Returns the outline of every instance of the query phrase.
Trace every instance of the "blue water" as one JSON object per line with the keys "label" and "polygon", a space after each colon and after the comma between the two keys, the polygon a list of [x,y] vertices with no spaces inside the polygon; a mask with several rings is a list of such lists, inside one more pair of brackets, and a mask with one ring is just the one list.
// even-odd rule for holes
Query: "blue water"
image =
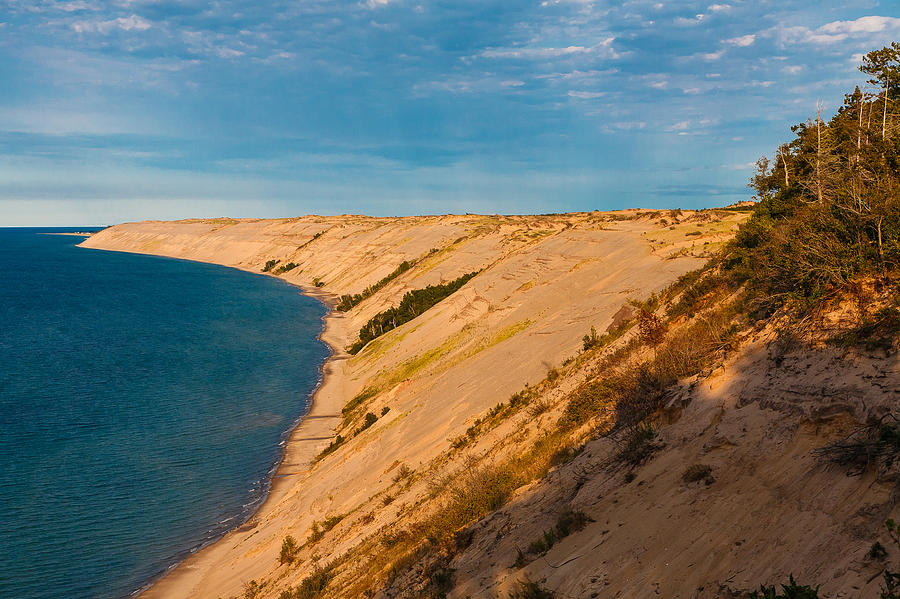
{"label": "blue water", "polygon": [[21,599],[126,597],[197,547],[243,521],[262,499],[286,432],[306,410],[328,350],[317,338],[325,308],[277,279],[212,265],[154,257],[76,248],[81,238],[38,234],[38,229],[0,229],[0,596]]}

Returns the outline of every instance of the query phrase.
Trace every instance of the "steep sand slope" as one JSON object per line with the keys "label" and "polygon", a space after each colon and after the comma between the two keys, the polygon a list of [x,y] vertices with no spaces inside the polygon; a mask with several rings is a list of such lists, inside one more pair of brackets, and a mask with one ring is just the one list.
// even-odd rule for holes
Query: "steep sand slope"
{"label": "steep sand slope", "polygon": [[[448,597],[506,597],[525,580],[537,581],[560,597],[673,597],[705,599],[746,597],[763,583],[780,585],[792,574],[801,584],[822,585],[821,597],[878,597],[883,567],[896,563],[896,551],[891,549],[888,563],[867,556],[875,540],[891,547],[882,523],[897,514],[897,474],[877,476],[874,470],[851,476],[846,469],[820,462],[812,451],[895,409],[900,395],[900,362],[895,355],[847,355],[831,349],[801,345],[781,355],[772,351],[773,331],[769,328],[745,340],[746,345],[703,379],[686,382],[666,413],[669,423],[658,426],[660,449],[626,478],[627,467],[615,458],[621,447],[610,437],[593,438],[576,458],[520,492],[510,503],[477,525],[470,545],[451,562],[457,584]],[[553,527],[564,510],[580,510],[593,520],[582,530],[563,538],[541,556],[529,555],[525,564],[514,564],[517,554]],[[686,482],[681,476],[695,463],[711,467],[712,481]],[[554,419],[553,410],[541,418]]]}
{"label": "steep sand slope", "polygon": [[[744,215],[735,212],[659,213],[629,211],[611,214],[594,213],[527,217],[444,216],[384,219],[351,216],[266,220],[228,220],[131,223],[112,227],[83,242],[85,247],[162,255],[216,263],[258,272],[269,259],[299,265],[282,277],[328,298],[359,292],[394,270],[404,260],[418,260],[417,264],[349,312],[329,315],[324,338],[336,349],[311,413],[295,432],[269,500],[251,522],[190,559],[146,593],[148,597],[216,597],[240,594],[249,580],[267,581],[259,596],[275,596],[310,570],[315,559],[306,559],[293,571],[278,565],[278,552],[286,534],[304,540],[313,521],[340,514],[346,517],[316,553],[325,559],[348,551],[394,520],[400,521],[429,491],[424,481],[404,491],[404,501],[391,504],[384,496],[400,463],[419,469],[440,461],[450,447],[450,440],[464,433],[473,418],[526,385],[543,380],[548,371],[579,350],[582,336],[594,325],[602,332],[626,300],[645,297],[703,263],[703,256],[729,238]],[[351,358],[342,351],[372,314],[398,303],[406,291],[450,280],[481,268],[482,272],[459,291],[424,314],[375,341]],[[326,446],[341,420],[341,408],[365,388],[369,393],[364,409],[383,416],[370,428],[315,464],[312,459]],[[361,412],[343,426],[346,432],[358,427]],[[441,468],[460,466],[462,455]]]}

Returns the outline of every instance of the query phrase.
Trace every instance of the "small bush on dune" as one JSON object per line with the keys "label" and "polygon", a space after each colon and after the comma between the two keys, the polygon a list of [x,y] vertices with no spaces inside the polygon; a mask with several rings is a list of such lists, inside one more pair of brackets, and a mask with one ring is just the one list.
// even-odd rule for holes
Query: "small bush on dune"
{"label": "small bush on dune", "polygon": [[575,532],[582,530],[587,524],[593,520],[583,512],[569,509],[563,512],[559,517],[556,524],[556,530],[560,537],[565,537]]}
{"label": "small bush on dune", "polygon": [[620,459],[632,466],[637,466],[643,464],[660,446],[653,441],[656,437],[656,433],[652,426],[648,424],[643,424],[635,427],[628,432],[626,436],[624,445],[619,454]]}
{"label": "small bush on dune", "polygon": [[510,599],[552,599],[555,597],[555,593],[542,587],[542,586],[527,579],[524,581],[519,581],[519,589],[509,594]]}
{"label": "small bush on dune", "polygon": [[301,581],[299,585],[293,589],[287,590],[282,592],[279,599],[316,599],[323,596],[329,584],[334,577],[333,567],[329,566],[324,567],[316,566],[315,570]]}
{"label": "small bush on dune", "polygon": [[293,562],[299,549],[297,542],[290,534],[284,538],[280,553],[280,564],[291,563]]}
{"label": "small bush on dune", "polygon": [[751,593],[750,599],[819,599],[818,591],[819,587],[812,588],[811,586],[797,584],[791,574],[788,584],[782,585],[780,593],[775,586],[768,587],[761,585],[760,590]]}
{"label": "small bush on dune", "polygon": [[682,475],[682,481],[688,484],[701,481],[708,486],[715,482],[715,479],[712,475],[712,469],[709,465],[703,464],[693,464],[684,471]]}
{"label": "small bush on dune", "polygon": [[272,272],[277,275],[290,271],[298,267],[296,263],[291,262],[278,267]]}
{"label": "small bush on dune", "polygon": [[470,466],[461,474],[447,484],[444,506],[426,523],[425,530],[427,536],[436,539],[444,538],[469,523],[501,507],[523,480],[509,464]]}

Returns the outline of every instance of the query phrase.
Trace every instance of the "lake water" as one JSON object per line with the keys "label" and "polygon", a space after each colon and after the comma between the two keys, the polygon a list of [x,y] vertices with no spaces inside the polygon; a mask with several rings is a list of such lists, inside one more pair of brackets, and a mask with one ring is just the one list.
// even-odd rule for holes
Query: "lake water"
{"label": "lake water", "polygon": [[243,521],[262,501],[287,432],[306,411],[328,349],[318,338],[326,308],[280,280],[227,268],[179,260],[78,248],[81,238],[41,234],[45,229],[0,229],[0,597],[77,599],[126,597],[197,548]]}

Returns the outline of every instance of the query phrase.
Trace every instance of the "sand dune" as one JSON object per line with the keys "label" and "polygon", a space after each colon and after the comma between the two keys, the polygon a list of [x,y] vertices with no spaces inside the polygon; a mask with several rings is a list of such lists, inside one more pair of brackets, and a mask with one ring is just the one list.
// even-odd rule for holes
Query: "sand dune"
{"label": "sand dune", "polygon": [[[351,555],[343,574],[384,578],[387,573],[362,569],[372,552],[385,552],[384,535],[413,527],[426,511],[434,478],[463,468],[472,455],[504,456],[553,426],[565,394],[592,372],[589,364],[547,392],[545,409],[508,420],[461,452],[453,444],[483,413],[523,388],[542,384],[548,372],[579,353],[583,336],[593,327],[604,332],[627,300],[647,297],[703,263],[705,257],[731,236],[744,213],[631,211],[540,216],[445,216],[381,219],[352,216],[265,220],[217,220],[132,223],[109,228],[82,243],[87,247],[154,254],[216,263],[259,272],[269,259],[298,265],[281,276],[332,303],[342,294],[357,293],[393,271],[405,259],[417,263],[348,313],[331,312],[323,337],[336,349],[310,414],[295,432],[269,500],[250,522],[188,560],[147,592],[148,597],[218,597],[240,595],[250,580],[263,584],[258,597],[275,597],[314,570],[316,561]],[[823,574],[814,564],[830,561],[827,572],[842,572],[825,584],[849,597],[878,587],[859,560],[885,511],[887,487],[814,468],[809,448],[890,403],[896,386],[866,387],[865,365],[835,361],[806,388],[803,376],[824,357],[805,367],[804,354],[789,355],[780,371],[770,367],[763,332],[726,361],[699,386],[687,387],[660,437],[668,449],[625,484],[620,473],[608,469],[609,438],[589,440],[582,454],[517,492],[511,502],[476,526],[471,542],[454,557],[454,597],[506,596],[526,575],[569,597],[624,596],[719,597],[789,573]],[[399,302],[406,291],[450,280],[477,269],[482,272],[460,290],[419,317],[375,340],[355,357],[343,352],[370,316]],[[557,513],[573,506],[594,520],[529,563],[510,567],[519,550],[552,526]],[[278,554],[285,535],[306,540],[313,522],[340,515],[341,520],[322,541],[303,549],[294,567],[279,565]],[[320,461],[313,461],[338,431],[349,437],[365,410],[380,416],[375,424]],[[701,462],[711,466],[716,482],[708,488],[680,481],[685,466]],[[364,409],[343,420],[341,408],[364,391]],[[828,402],[810,402],[808,396],[819,396],[823,378],[835,387]],[[397,482],[403,465],[422,475],[406,485]],[[345,580],[338,595],[354,596],[359,590]],[[884,374],[897,365],[888,361],[874,369]],[[862,504],[872,506],[874,517],[858,514]]]}

